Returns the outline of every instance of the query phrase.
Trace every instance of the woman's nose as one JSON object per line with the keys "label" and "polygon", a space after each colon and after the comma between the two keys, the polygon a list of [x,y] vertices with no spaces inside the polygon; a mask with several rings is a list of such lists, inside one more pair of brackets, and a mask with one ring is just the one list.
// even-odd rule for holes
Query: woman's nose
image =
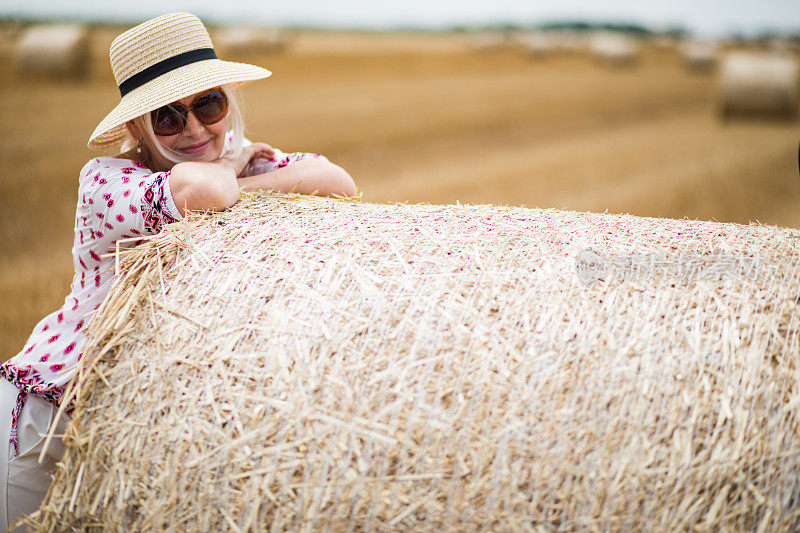
{"label": "woman's nose", "polygon": [[201,122],[197,119],[192,110],[189,110],[187,114],[186,125],[184,130],[184,134],[189,136],[198,137],[202,135],[204,126]]}

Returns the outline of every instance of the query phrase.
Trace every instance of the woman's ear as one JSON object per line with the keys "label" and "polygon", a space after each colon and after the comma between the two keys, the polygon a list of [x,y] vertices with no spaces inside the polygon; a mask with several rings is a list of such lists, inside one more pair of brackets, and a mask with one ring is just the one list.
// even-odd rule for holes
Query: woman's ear
{"label": "woman's ear", "polygon": [[137,125],[133,122],[135,121],[131,120],[125,123],[125,125],[130,135],[135,139],[140,139],[139,131]]}
{"label": "woman's ear", "polygon": [[139,127],[134,120],[130,120],[125,123],[127,129],[132,138],[136,143],[136,147],[135,149],[138,154],[142,154],[143,144],[143,135],[142,135]]}

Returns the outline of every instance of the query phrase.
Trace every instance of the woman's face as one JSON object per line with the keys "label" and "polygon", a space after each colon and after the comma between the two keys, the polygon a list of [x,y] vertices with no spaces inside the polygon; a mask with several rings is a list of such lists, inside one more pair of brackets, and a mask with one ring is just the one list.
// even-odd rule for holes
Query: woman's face
{"label": "woman's face", "polygon": [[155,135],[156,140],[164,147],[175,151],[184,156],[186,161],[210,162],[219,158],[224,147],[226,133],[228,124],[227,115],[217,122],[210,124],[204,124],[199,121],[190,107],[198,95],[196,94],[177,101],[187,110],[186,124],[182,131],[174,135],[163,136]]}

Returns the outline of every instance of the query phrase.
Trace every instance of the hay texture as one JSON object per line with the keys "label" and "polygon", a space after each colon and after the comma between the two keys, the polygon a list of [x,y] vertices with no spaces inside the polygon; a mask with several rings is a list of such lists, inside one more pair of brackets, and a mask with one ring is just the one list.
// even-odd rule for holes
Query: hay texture
{"label": "hay texture", "polygon": [[723,118],[738,115],[758,115],[795,118],[798,113],[798,101],[800,97],[800,64],[794,56],[775,52],[731,52],[725,55],[720,68],[719,99],[719,109]]}
{"label": "hay texture", "polygon": [[75,416],[66,436],[67,454],[35,522],[40,529],[240,531],[393,530],[747,530],[789,531],[800,527],[800,338],[800,232],[792,229],[490,206],[380,205],[344,200],[262,194],[247,196],[229,212],[190,217],[124,254],[119,279],[92,328]]}
{"label": "hay texture", "polygon": [[17,74],[24,77],[50,78],[61,79],[65,78],[82,79],[88,77],[90,66],[89,32],[83,25],[61,24],[59,25],[42,25],[34,26],[26,30],[17,43],[14,55],[14,67]]}

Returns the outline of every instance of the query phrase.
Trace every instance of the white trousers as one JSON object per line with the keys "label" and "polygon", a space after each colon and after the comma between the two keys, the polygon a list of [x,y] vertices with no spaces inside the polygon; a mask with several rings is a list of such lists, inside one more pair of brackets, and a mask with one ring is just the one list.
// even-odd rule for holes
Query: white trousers
{"label": "white trousers", "polygon": [[19,454],[14,458],[14,448],[10,443],[10,436],[13,410],[20,390],[4,378],[0,378],[0,531],[4,531],[19,517],[32,513],[38,509],[51,483],[55,465],[63,454],[64,446],[61,438],[55,435],[63,435],[69,416],[62,415],[54,436],[51,440],[42,463],[38,460],[47,434],[58,410],[53,404],[32,395],[28,396],[19,416],[18,427]]}

